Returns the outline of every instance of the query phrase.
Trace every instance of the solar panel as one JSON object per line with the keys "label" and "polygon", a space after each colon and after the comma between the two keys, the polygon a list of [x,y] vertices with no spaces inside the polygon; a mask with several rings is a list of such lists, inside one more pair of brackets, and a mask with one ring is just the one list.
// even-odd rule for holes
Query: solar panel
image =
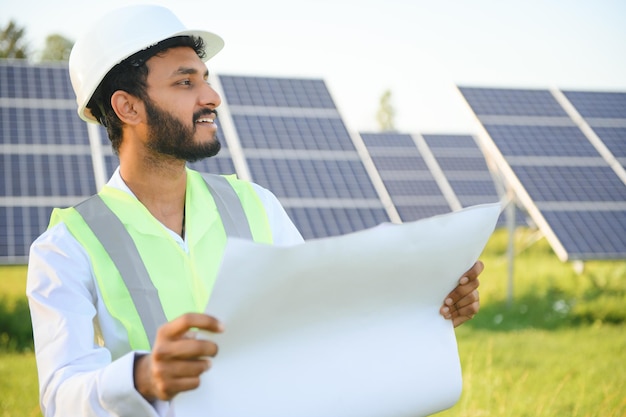
{"label": "solar panel", "polygon": [[622,168],[611,162],[616,158],[623,158],[626,127],[626,93],[564,92],[553,90],[534,90],[458,87],[461,93],[481,123],[483,130],[479,138],[533,219],[547,237],[558,256],[563,260],[609,259],[626,257],[626,236],[623,232],[626,215],[626,183]]}
{"label": "solar panel", "polygon": [[558,117],[567,117],[567,113],[547,90],[498,89],[480,88],[471,88],[461,87],[460,89],[463,95],[470,104],[475,114],[479,116],[508,116],[506,115],[519,116]]}
{"label": "solar panel", "polygon": [[[568,246],[572,252],[577,254],[580,259],[591,259],[598,258],[598,254],[602,254],[602,258],[611,259],[624,259],[624,253],[623,249],[626,242],[623,233],[626,228],[626,210],[600,210],[594,209],[592,210],[578,210],[574,211],[560,210],[543,210],[542,212],[548,222],[561,232],[564,241],[571,242]],[[581,232],[584,232],[584,238],[581,238]]]}
{"label": "solar panel", "polygon": [[[385,132],[383,133],[362,133],[361,136],[384,182],[401,217],[405,221],[415,220],[473,205],[496,202],[500,199],[483,155],[473,136],[469,135],[434,134],[422,135]],[[519,215],[517,223],[522,223],[524,216]]]}
{"label": "solar panel", "polygon": [[233,128],[225,135],[237,167],[245,166],[245,172],[240,168],[237,173],[271,190],[281,202],[305,238],[319,238],[347,233],[374,226],[389,219],[370,177],[323,80],[220,75],[218,84],[221,88],[223,100],[221,118],[231,120]]}
{"label": "solar panel", "polygon": [[412,136],[408,134],[394,132],[364,133],[360,134],[392,200],[402,221],[407,222],[445,213],[450,211],[450,205],[418,148]]}
{"label": "solar panel", "polygon": [[[320,150],[333,151],[354,151],[354,146],[349,139],[349,135],[341,119],[334,117],[281,116],[241,115],[234,114],[233,119],[243,148]],[[344,140],[335,140],[339,138]]]}
{"label": "solar panel", "polygon": [[571,157],[599,157],[598,153],[578,127],[574,126],[535,126],[513,125],[499,125],[486,123],[484,126],[504,156]]}
{"label": "solar panel", "polygon": [[622,168],[626,167],[626,92],[591,92],[563,91],[563,94],[602,142],[611,154],[618,161]]}
{"label": "solar panel", "polygon": [[[498,201],[499,197],[493,180],[484,157],[473,136],[469,135],[423,135],[425,141],[460,202],[463,207],[479,204],[489,203]],[[520,215],[518,219],[524,219]]]}
{"label": "solar panel", "polygon": [[221,75],[219,79],[224,93],[230,106],[248,106],[264,108],[322,108],[335,110],[336,106],[322,79],[302,79],[259,77],[249,77]]}
{"label": "solar panel", "polygon": [[594,127],[593,129],[603,142],[612,154],[616,157],[623,167],[626,167],[626,127],[622,128],[612,128]]}
{"label": "solar panel", "polygon": [[66,64],[59,64],[49,63],[41,65],[34,65],[24,60],[0,61],[0,98],[37,99],[70,100],[75,104],[75,99],[72,91],[68,72]]}
{"label": "solar panel", "polygon": [[34,65],[25,61],[0,61],[0,174],[0,229],[2,233],[0,244],[0,263],[25,263],[31,242],[46,229],[52,207],[73,205],[96,191],[92,158],[86,126],[76,115],[76,105],[71,90],[67,66],[63,64]]}
{"label": "solar panel", "polygon": [[626,119],[626,93],[620,92],[564,91],[562,92],[577,110],[581,116],[587,119]]}

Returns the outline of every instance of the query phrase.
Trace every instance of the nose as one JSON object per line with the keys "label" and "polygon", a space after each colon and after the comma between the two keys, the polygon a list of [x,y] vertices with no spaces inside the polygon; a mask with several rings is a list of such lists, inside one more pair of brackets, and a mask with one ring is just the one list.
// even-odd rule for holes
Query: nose
{"label": "nose", "polygon": [[217,92],[211,85],[207,83],[205,88],[203,88],[202,93],[200,97],[201,104],[205,106],[209,106],[211,108],[217,108],[221,103],[221,97]]}

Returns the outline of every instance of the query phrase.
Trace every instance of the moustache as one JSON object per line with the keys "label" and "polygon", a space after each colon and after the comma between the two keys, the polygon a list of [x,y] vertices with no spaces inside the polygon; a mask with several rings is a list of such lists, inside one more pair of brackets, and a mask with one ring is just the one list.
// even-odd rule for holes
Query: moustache
{"label": "moustache", "polygon": [[194,121],[204,116],[214,114],[216,119],[218,118],[218,114],[217,110],[213,109],[203,109],[199,111],[195,113],[194,112],[193,119]]}

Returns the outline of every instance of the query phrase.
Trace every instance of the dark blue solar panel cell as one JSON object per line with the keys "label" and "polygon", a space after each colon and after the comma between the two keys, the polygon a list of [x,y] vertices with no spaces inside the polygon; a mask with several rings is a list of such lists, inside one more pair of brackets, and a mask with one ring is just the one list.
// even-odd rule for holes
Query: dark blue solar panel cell
{"label": "dark blue solar panel cell", "polygon": [[400,196],[415,196],[417,201],[422,196],[442,196],[441,190],[434,180],[403,180],[385,179],[384,182],[386,188],[392,198]]}
{"label": "dark blue solar panel cell", "polygon": [[17,263],[22,263],[26,261],[31,243],[47,228],[52,207],[8,207],[0,206],[0,230],[4,231],[0,235],[0,262]]}
{"label": "dark blue solar panel cell", "polygon": [[349,134],[342,121],[336,118],[281,117],[269,116],[241,116],[233,115],[233,119],[243,148],[318,150],[355,150]]}
{"label": "dark blue solar panel cell", "polygon": [[56,155],[57,163],[57,167],[61,172],[68,186],[68,196],[88,196],[97,193],[95,181],[95,177],[93,169],[93,164],[91,159],[91,155]]}
{"label": "dark blue solar panel cell", "polygon": [[544,216],[567,251],[571,259],[626,259],[626,234],[621,232],[626,230],[626,211],[543,211]]}
{"label": "dark blue solar panel cell", "polygon": [[620,158],[626,158],[626,128],[594,128],[595,133],[596,133],[615,157]]}
{"label": "dark blue solar panel cell", "polygon": [[527,190],[533,200],[540,202],[545,201],[608,201],[622,202],[626,200],[626,187],[613,171],[608,167],[538,166],[513,166],[514,171]]}
{"label": "dark blue solar panel cell", "polygon": [[111,142],[108,135],[106,128],[101,125],[98,125],[98,128],[100,136],[101,144],[107,146],[111,146]]}
{"label": "dark blue solar panel cell", "polygon": [[214,157],[208,158],[203,160],[187,164],[190,168],[200,172],[206,173],[217,174],[235,174],[236,172],[233,161],[230,157]]}
{"label": "dark blue solar panel cell", "polygon": [[6,154],[0,154],[0,196],[4,196],[8,195],[7,192],[7,188],[10,188],[10,183],[12,176],[12,172],[11,157]]}
{"label": "dark blue solar panel cell", "polygon": [[299,79],[229,76],[219,76],[220,80],[227,102],[231,105],[242,105],[266,107],[326,108],[334,109],[335,105],[323,80],[311,79]]}
{"label": "dark blue solar panel cell", "polygon": [[567,114],[548,90],[495,89],[489,88],[479,88],[459,87],[460,90],[474,112],[479,116],[493,115],[502,116],[506,115],[511,116],[567,117]]}
{"label": "dark blue solar panel cell", "polygon": [[562,91],[568,100],[572,103],[580,115],[585,118],[613,118],[626,119],[626,92],[588,92]]}
{"label": "dark blue solar panel cell", "polygon": [[0,97],[14,97],[14,91],[12,91],[15,87],[15,79],[14,68],[13,66],[5,65],[0,64]]}
{"label": "dark blue solar panel cell", "polygon": [[462,150],[463,149],[479,149],[473,137],[469,135],[428,135],[423,135],[424,139],[433,152],[435,149],[440,148],[448,149],[449,148]]}
{"label": "dark blue solar panel cell", "polygon": [[417,171],[415,170],[424,171],[428,171],[428,167],[416,149],[411,152],[407,152],[407,154],[414,153],[413,157],[409,155],[405,156],[383,156],[371,155],[375,165],[379,171]]}
{"label": "dark blue solar panel cell", "polygon": [[[483,204],[497,203],[500,199],[496,196],[482,195],[456,195],[462,207],[466,207]],[[519,224],[523,223],[523,217],[517,219]]]}
{"label": "dark blue solar panel cell", "polygon": [[291,218],[298,229],[305,239],[321,238],[346,234],[373,227],[381,223],[389,221],[387,214],[382,208],[378,209],[358,208],[325,208],[303,207],[286,207],[286,211]]}
{"label": "dark blue solar panel cell", "polygon": [[494,182],[491,180],[449,180],[450,185],[454,191],[457,197],[461,198],[461,196],[491,196],[495,198],[488,201],[490,202],[497,201],[497,193]]}
{"label": "dark blue solar panel cell", "polygon": [[13,207],[8,207],[0,206],[0,230],[4,231],[0,235],[0,259],[7,259],[15,256],[15,242],[16,233],[14,229],[14,224],[12,216]]}
{"label": "dark blue solar panel cell", "polygon": [[416,146],[411,136],[407,134],[403,134],[390,132],[383,132],[379,133],[359,133],[363,141],[368,148],[391,148],[400,147],[415,148]]}
{"label": "dark blue solar panel cell", "polygon": [[[49,138],[49,142],[74,145],[89,145],[89,138],[86,123],[80,119],[74,109],[68,110],[58,110],[54,109],[51,113],[51,120],[56,120],[55,129],[55,133],[54,137]],[[42,136],[45,136],[45,132],[42,132]]]}
{"label": "dark blue solar panel cell", "polygon": [[115,155],[105,155],[104,157],[105,173],[107,180],[112,176],[115,170],[119,165],[119,158]]}
{"label": "dark blue solar panel cell", "polygon": [[44,65],[34,64],[25,61],[23,62],[0,63],[0,97],[13,98],[21,98],[34,99],[38,98],[49,99],[74,99],[74,95],[71,86],[67,64],[65,63]]}
{"label": "dark blue solar panel cell", "polygon": [[504,156],[575,156],[580,157],[599,156],[598,152],[580,130],[576,127],[552,126],[520,126],[498,125],[484,125],[487,131]]}
{"label": "dark blue solar panel cell", "polygon": [[76,114],[74,110],[58,109],[20,108],[0,107],[0,120],[3,126],[1,138],[3,143],[36,145],[41,144],[76,144],[89,145],[87,128],[85,124]]}
{"label": "dark blue solar panel cell", "polygon": [[35,157],[32,155],[25,155],[9,154],[12,175],[10,187],[7,191],[9,196],[23,196],[36,195],[36,181],[31,174],[35,164]]}
{"label": "dark blue solar panel cell", "polygon": [[444,172],[449,171],[466,171],[489,172],[484,158],[480,157],[446,157],[440,156],[436,158],[439,165]]}
{"label": "dark blue solar panel cell", "polygon": [[400,217],[403,222],[409,222],[418,220],[430,217],[441,214],[449,213],[451,211],[449,206],[446,203],[441,205],[396,205],[396,208]]}
{"label": "dark blue solar panel cell", "polygon": [[[49,223],[51,213],[54,208],[47,206],[32,206],[28,207],[21,207],[23,220],[24,218],[25,236],[24,242],[25,246],[26,254],[29,249],[29,245],[42,233],[46,230]],[[16,213],[19,215],[20,208],[16,208]]]}
{"label": "dark blue solar panel cell", "polygon": [[44,91],[50,91],[49,98],[75,100],[75,96],[71,84],[68,67],[64,65],[60,65],[57,67],[53,67],[49,68],[46,74],[42,79],[43,84],[41,89]]}
{"label": "dark blue solar panel cell", "polygon": [[4,156],[7,163],[7,156],[11,171],[11,181],[4,193],[9,196],[89,196],[96,192],[94,173],[90,155],[71,155],[9,154]]}
{"label": "dark blue solar panel cell", "polygon": [[253,180],[271,190],[279,197],[308,198],[341,198],[345,199],[356,198],[378,198],[365,169],[360,161],[320,160],[310,160],[296,159],[292,160],[247,158]]}

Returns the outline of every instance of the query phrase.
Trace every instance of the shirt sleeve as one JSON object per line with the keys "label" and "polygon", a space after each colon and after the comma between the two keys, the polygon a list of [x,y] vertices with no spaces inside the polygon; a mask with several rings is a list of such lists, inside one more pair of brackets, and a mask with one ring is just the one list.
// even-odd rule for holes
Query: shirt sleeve
{"label": "shirt sleeve", "polygon": [[254,189],[259,196],[266,210],[273,236],[273,242],[275,245],[286,246],[294,245],[304,242],[303,237],[296,227],[275,195],[267,189],[255,183],[251,183]]}
{"label": "shirt sleeve", "polygon": [[88,256],[62,223],[48,230],[33,243],[30,251],[27,284],[27,293],[31,314],[40,389],[40,405],[45,416],[83,416],[87,417],[116,416],[150,417],[165,416],[167,412],[167,403],[158,402],[154,404],[147,402],[134,388],[133,372],[135,352],[131,352],[113,361],[109,350],[95,343],[96,300],[97,294]]}

